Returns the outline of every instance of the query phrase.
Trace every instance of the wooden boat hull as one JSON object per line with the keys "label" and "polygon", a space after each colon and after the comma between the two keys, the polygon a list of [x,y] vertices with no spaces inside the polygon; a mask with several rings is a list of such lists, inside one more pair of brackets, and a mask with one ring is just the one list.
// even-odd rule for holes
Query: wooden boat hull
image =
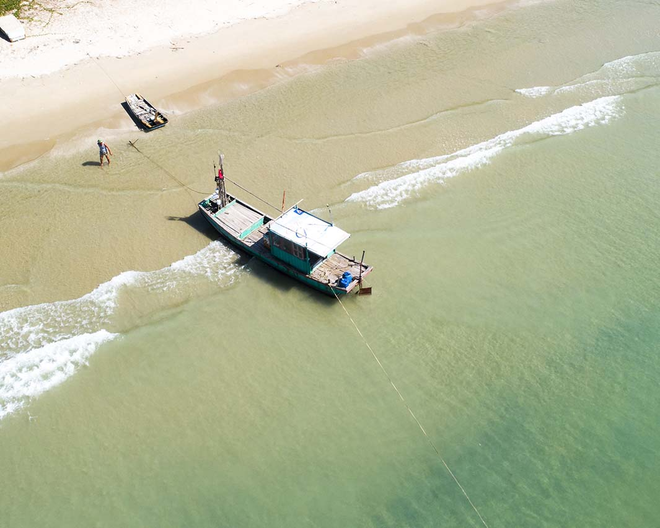
{"label": "wooden boat hull", "polygon": [[[222,237],[238,248],[248,253],[268,265],[286,275],[320,292],[330,296],[341,296],[349,293],[359,286],[356,279],[346,288],[344,288],[317,280],[296,270],[285,263],[279,261],[263,251],[256,250],[254,245],[247,244],[238,237],[231,233],[220,224],[207,209],[204,205],[207,201],[205,200],[198,205],[201,214],[214,228]],[[366,276],[373,269],[369,266],[365,266],[362,277]],[[242,204],[244,203],[237,200],[236,201]],[[265,214],[264,217],[270,220]]]}

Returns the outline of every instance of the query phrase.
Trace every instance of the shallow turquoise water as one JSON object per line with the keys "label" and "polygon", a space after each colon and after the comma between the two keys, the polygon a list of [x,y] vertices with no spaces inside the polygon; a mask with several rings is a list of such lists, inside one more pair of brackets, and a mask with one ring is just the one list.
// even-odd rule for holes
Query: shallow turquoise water
{"label": "shallow turquoise water", "polygon": [[[353,234],[345,249],[351,255],[367,249],[375,295],[347,300],[346,306],[444,458],[490,526],[656,526],[660,521],[654,499],[660,495],[660,404],[658,344],[660,223],[658,178],[660,39],[651,30],[658,6],[620,2],[555,2],[512,11],[463,29],[433,34],[419,43],[405,42],[355,63],[336,65],[213,110],[181,118],[182,125],[144,143],[172,165],[186,162],[164,151],[183,144],[195,159],[223,143],[235,173],[265,194],[276,195],[283,186],[320,208],[331,201],[335,222]],[[214,242],[199,224],[189,221],[200,252],[161,270],[120,275],[85,297],[0,314],[4,340],[0,349],[0,404],[17,409],[0,419],[0,513],[6,526],[481,526],[479,520],[401,402],[339,305]],[[148,166],[123,154],[124,174],[136,175]],[[61,179],[78,160],[63,158],[52,176]],[[536,99],[512,90],[547,86]],[[614,24],[627,29],[604,41]],[[262,177],[273,165],[282,178]],[[599,47],[578,47],[589,41],[607,42]]]}

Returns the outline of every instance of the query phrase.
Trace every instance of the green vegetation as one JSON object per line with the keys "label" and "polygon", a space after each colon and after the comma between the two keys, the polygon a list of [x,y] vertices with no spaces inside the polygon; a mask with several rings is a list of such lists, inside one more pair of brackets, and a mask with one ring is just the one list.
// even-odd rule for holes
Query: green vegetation
{"label": "green vegetation", "polygon": [[[27,21],[32,20],[41,13],[48,13],[48,19],[43,26],[48,25],[54,15],[61,15],[62,13],[58,10],[58,4],[64,3],[62,1],[30,0],[0,0],[0,16],[7,14],[13,14],[17,17]],[[87,0],[83,0],[65,7],[59,7],[61,9],[69,9],[74,7],[81,3],[87,3]],[[51,7],[52,4],[56,7]]]}
{"label": "green vegetation", "polygon": [[0,16],[7,14],[14,14],[17,16],[20,14],[21,0],[0,0]]}

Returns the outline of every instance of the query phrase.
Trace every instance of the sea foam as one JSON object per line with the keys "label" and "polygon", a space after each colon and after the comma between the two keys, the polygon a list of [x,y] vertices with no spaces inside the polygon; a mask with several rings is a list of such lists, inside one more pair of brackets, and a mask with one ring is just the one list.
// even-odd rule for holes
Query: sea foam
{"label": "sea foam", "polygon": [[564,110],[519,129],[507,132],[494,138],[447,155],[403,162],[393,167],[371,173],[365,173],[357,176],[354,180],[380,181],[365,190],[353,193],[345,200],[349,202],[362,202],[371,207],[380,208],[394,207],[430,184],[438,183],[462,173],[478,168],[488,163],[499,153],[510,147],[522,145],[553,136],[566,135],[587,128],[605,124],[622,114],[621,96],[608,96]]}
{"label": "sea foam", "polygon": [[185,301],[213,284],[223,287],[233,283],[241,269],[236,264],[237,254],[216,240],[195,254],[187,256],[165,268],[149,272],[125,271],[99,286],[91,292],[76,299],[22,307],[0,313],[0,419],[25,405],[31,398],[39,395],[67,379],[103,344],[114,339],[141,322],[153,312],[161,311]]}
{"label": "sea foam", "polygon": [[571,94],[593,97],[612,95],[618,95],[659,83],[660,77],[660,52],[648,52],[642,54],[627,56],[605,63],[598,69],[559,86],[541,86],[517,89],[515,91],[523,96],[531,98],[538,98],[551,95]]}
{"label": "sea foam", "polygon": [[540,86],[536,87],[519,89],[516,89],[515,91],[527,97],[534,98],[538,98],[548,94],[554,91],[554,88],[550,86]]}
{"label": "sea foam", "polygon": [[7,415],[23,407],[29,400],[58,385],[74,374],[77,369],[98,349],[100,345],[117,337],[117,335],[103,330],[90,334],[84,334],[48,344],[14,356],[0,363],[0,420]]}

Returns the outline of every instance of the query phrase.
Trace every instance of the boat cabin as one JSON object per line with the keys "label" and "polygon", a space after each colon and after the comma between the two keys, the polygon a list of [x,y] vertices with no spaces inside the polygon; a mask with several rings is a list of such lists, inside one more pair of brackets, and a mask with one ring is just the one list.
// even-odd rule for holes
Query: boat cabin
{"label": "boat cabin", "polygon": [[268,224],[267,238],[271,253],[274,257],[290,265],[302,273],[309,274],[329,257],[334,254],[337,247],[350,237],[348,233],[328,222],[301,209],[294,207]]}

